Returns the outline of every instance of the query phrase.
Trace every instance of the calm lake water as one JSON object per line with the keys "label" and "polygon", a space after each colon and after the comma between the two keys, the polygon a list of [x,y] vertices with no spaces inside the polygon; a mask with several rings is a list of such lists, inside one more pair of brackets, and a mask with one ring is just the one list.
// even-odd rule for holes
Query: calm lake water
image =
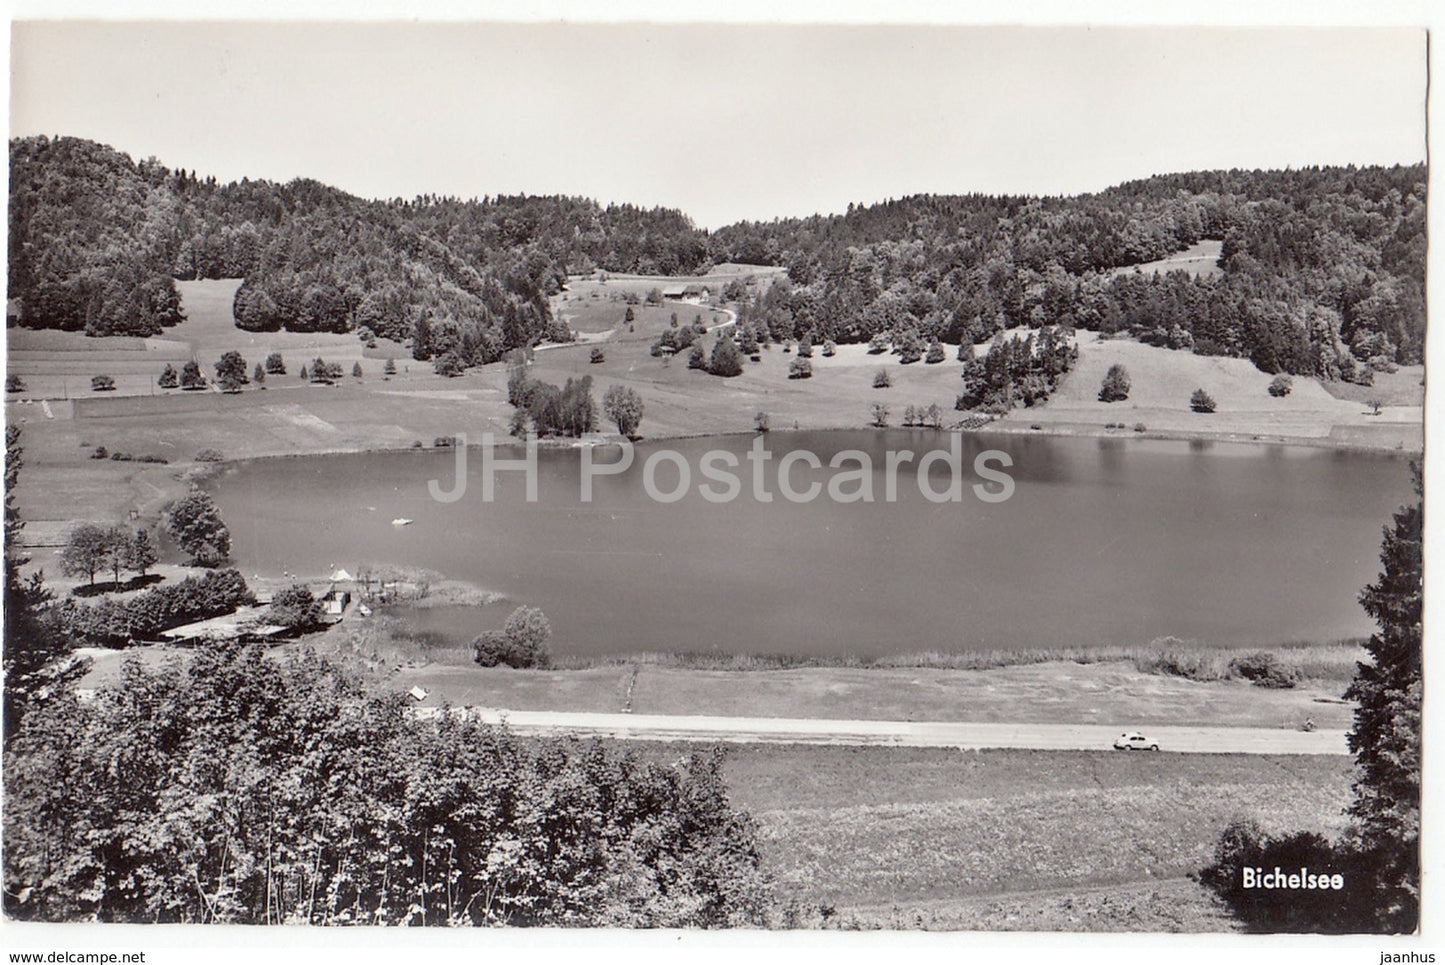
{"label": "calm lake water", "polygon": [[[1134,439],[1086,439],[964,434],[964,500],[938,505],[921,497],[912,468],[900,469],[896,503],[883,501],[885,451],[947,449],[948,432],[892,430],[768,434],[765,445],[777,456],[805,447],[826,462],[840,450],[861,450],[872,457],[875,502],[794,504],[777,495],[775,458],[766,475],[771,504],[753,499],[749,462],[740,460],[743,496],[727,504],[710,503],[697,493],[702,454],[715,448],[745,454],[754,439],[744,435],[639,446],[632,470],[598,481],[592,504],[579,501],[580,452],[544,449],[539,456],[540,500],[527,503],[522,473],[500,473],[494,502],[483,501],[481,457],[472,451],[468,494],[450,505],[429,498],[428,479],[450,487],[455,457],[449,450],[265,459],[231,468],[211,482],[243,573],[267,569],[309,573],[379,561],[420,566],[507,593],[512,601],[482,610],[446,608],[421,617],[427,627],[463,640],[501,623],[516,602],[541,606],[552,620],[554,652],[615,653],[641,650],[879,654],[896,652],[1066,645],[1138,645],[1168,634],[1222,646],[1367,635],[1372,627],[1355,598],[1377,573],[1381,528],[1411,493],[1405,457],[1298,448]],[[693,489],[677,503],[659,505],[644,493],[641,465],[662,445],[681,453],[691,467]],[[974,455],[985,448],[1009,452],[1017,491],[1004,503],[986,503],[974,497]],[[796,465],[790,476],[795,491],[836,474]],[[666,465],[656,474],[659,486],[671,490],[679,475]],[[949,470],[937,463],[930,483],[944,490]]]}

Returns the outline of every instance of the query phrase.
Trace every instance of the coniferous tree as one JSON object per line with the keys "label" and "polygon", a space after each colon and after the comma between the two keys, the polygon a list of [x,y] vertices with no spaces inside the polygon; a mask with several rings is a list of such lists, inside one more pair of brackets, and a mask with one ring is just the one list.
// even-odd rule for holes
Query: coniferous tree
{"label": "coniferous tree", "polygon": [[1357,777],[1349,813],[1354,821],[1352,834],[1365,854],[1375,878],[1377,900],[1373,903],[1379,924],[1392,931],[1412,932],[1418,922],[1420,891],[1420,818],[1423,578],[1423,477],[1420,465],[1412,466],[1417,501],[1396,511],[1392,525],[1385,530],[1380,557],[1384,567],[1377,581],[1364,589],[1359,601],[1380,627],[1365,646],[1372,660],[1360,664],[1345,697],[1358,702],[1348,744],[1357,759]]}

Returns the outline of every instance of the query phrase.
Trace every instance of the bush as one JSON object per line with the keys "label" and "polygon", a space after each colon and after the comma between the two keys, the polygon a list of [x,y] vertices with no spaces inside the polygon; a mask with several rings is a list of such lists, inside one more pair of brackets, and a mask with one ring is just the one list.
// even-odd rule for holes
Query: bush
{"label": "bush", "polygon": [[11,374],[6,376],[6,392],[24,392],[27,388],[25,381],[18,375]]}
{"label": "bush", "polygon": [[868,345],[868,354],[881,354],[887,351],[889,347],[889,339],[881,332],[874,335],[871,339]]}
{"label": "bush", "polygon": [[755,416],[755,427],[758,433],[767,433],[770,429],[770,417],[768,413],[764,411],[758,411]]}
{"label": "bush", "polygon": [[157,382],[158,386],[162,388],[176,388],[179,383],[179,376],[173,365],[167,364]]}
{"label": "bush", "polygon": [[1131,382],[1125,366],[1115,363],[1109,368],[1102,382],[1098,397],[1099,401],[1107,403],[1126,400],[1131,389]]}
{"label": "bush", "polygon": [[310,590],[304,586],[294,585],[277,592],[263,617],[264,622],[275,625],[284,626],[293,631],[305,631],[321,625],[322,607]]}
{"label": "bush", "polygon": [[1290,376],[1285,374],[1277,374],[1270,383],[1268,387],[1269,394],[1274,397],[1283,397],[1289,395],[1292,389],[1292,380]]}
{"label": "bush", "polygon": [[880,428],[888,426],[889,411],[887,407],[880,403],[874,403],[871,408],[872,425]]}
{"label": "bush", "polygon": [[1190,405],[1193,412],[1206,414],[1216,412],[1216,403],[1214,399],[1200,387],[1192,393],[1190,400]]}
{"label": "bush", "polygon": [[886,369],[879,369],[875,374],[872,383],[873,388],[889,388],[892,384],[891,377]]}
{"label": "bush", "polygon": [[590,350],[589,357],[590,364],[597,364],[605,362],[605,353],[603,349],[599,347],[595,347]]}
{"label": "bush", "polygon": [[807,359],[812,357],[813,351],[813,345],[810,337],[805,335],[798,343],[797,348],[797,354],[799,358]]}
{"label": "bush", "polygon": [[502,665],[518,669],[534,667],[543,668],[549,665],[550,659],[545,646],[551,634],[550,623],[539,608],[518,607],[509,618],[503,630],[485,632],[474,639],[472,645],[475,662],[487,668]]}
{"label": "bush", "polygon": [[925,359],[925,364],[937,364],[942,363],[945,359],[945,351],[943,345],[936,340],[929,345]]}
{"label": "bush", "polygon": [[812,366],[810,360],[805,357],[794,358],[789,367],[788,379],[807,379],[812,377]]}
{"label": "bush", "polygon": [[[1319,933],[1343,934],[1380,931],[1373,919],[1372,882],[1377,877],[1358,854],[1346,845],[1333,843],[1315,833],[1301,832],[1277,838],[1266,836],[1256,822],[1235,820],[1224,831],[1216,848],[1214,862],[1199,872],[1199,883],[1214,892],[1249,929],[1256,932]],[[1245,874],[1274,874],[1276,867],[1285,875],[1302,873],[1330,876],[1339,875],[1343,888],[1285,888],[1245,887]]]}
{"label": "bush", "polygon": [[1297,668],[1282,663],[1273,653],[1262,651],[1234,658],[1230,661],[1229,668],[1232,674],[1247,680],[1258,686],[1274,689],[1290,689],[1295,687],[1300,679],[1301,675]]}
{"label": "bush", "polygon": [[465,371],[466,367],[461,358],[454,352],[449,352],[436,358],[434,365],[435,374],[449,378],[461,376]]}
{"label": "bush", "polygon": [[224,456],[220,451],[213,448],[204,448],[196,453],[195,460],[199,462],[219,462],[224,460]]}
{"label": "bush", "polygon": [[823,357],[835,357],[837,350],[836,344],[832,339],[825,341],[825,342],[821,350]]}
{"label": "bush", "polygon": [[114,378],[108,375],[98,375],[91,378],[91,385],[92,391],[114,391],[116,387]]}
{"label": "bush", "polygon": [[273,352],[266,357],[264,365],[267,374],[278,375],[283,375],[287,373],[282,354],[278,352]]}
{"label": "bush", "polygon": [[57,608],[60,622],[67,632],[95,645],[118,647],[132,640],[152,637],[168,629],[232,612],[240,605],[253,603],[254,599],[242,576],[234,569],[209,571],[200,577],[189,577],[177,583],[147,590],[127,600],[108,599],[92,606],[67,599]]}

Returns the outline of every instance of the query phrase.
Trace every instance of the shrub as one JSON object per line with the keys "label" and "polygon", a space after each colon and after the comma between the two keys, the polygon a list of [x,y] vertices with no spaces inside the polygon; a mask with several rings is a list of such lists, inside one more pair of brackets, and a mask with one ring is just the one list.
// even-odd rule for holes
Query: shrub
{"label": "shrub", "polygon": [[92,391],[114,391],[116,387],[114,378],[108,375],[98,375],[91,378],[91,385]]}
{"label": "shrub", "polygon": [[887,407],[881,403],[874,403],[871,408],[872,425],[882,428],[888,426],[889,411]]}
{"label": "shrub", "polygon": [[1133,431],[1137,433],[1143,433],[1147,431],[1147,425],[1141,422],[1139,422],[1134,424]]}
{"label": "shrub", "polygon": [[434,362],[434,370],[436,374],[449,378],[461,376],[465,370],[465,365],[460,357],[454,352],[448,352],[436,358]]}
{"label": "shrub", "polygon": [[1273,653],[1261,651],[1233,658],[1230,662],[1229,668],[1232,674],[1245,679],[1258,686],[1274,689],[1290,689],[1296,687],[1301,675],[1297,668],[1282,663]]}
{"label": "shrub", "polygon": [[797,348],[797,354],[799,358],[807,359],[812,357],[813,351],[813,346],[811,338],[805,335],[798,343]]}
{"label": "shrub", "polygon": [[388,376],[396,374],[397,370],[395,362],[393,358],[388,358],[385,363],[383,371],[384,376]]}
{"label": "shrub", "polygon": [[754,421],[757,432],[762,433],[767,433],[770,429],[770,417],[768,413],[764,411],[760,411],[756,413]]}
{"label": "shrub", "polygon": [[706,355],[703,348],[700,344],[694,344],[690,349],[687,361],[687,368],[694,370],[707,370],[707,365]]}
{"label": "shrub", "polygon": [[805,357],[794,358],[789,367],[788,379],[807,379],[812,377],[812,366],[810,360]]}
{"label": "shrub", "polygon": [[1103,380],[1098,396],[1100,402],[1110,403],[1127,399],[1131,388],[1131,381],[1126,369],[1123,365],[1116,363],[1109,368]]}
{"label": "shrub", "polygon": [[6,392],[25,392],[27,387],[25,381],[19,375],[11,374],[6,376]]}
{"label": "shrub", "polygon": [[310,590],[305,586],[293,585],[275,593],[271,603],[262,618],[267,623],[286,627],[294,631],[303,631],[311,629],[321,624],[322,616],[322,607]]}
{"label": "shrub", "polygon": [[486,667],[505,665],[513,668],[546,667],[550,661],[545,645],[551,634],[550,623],[539,608],[518,607],[510,616],[503,630],[485,632],[474,639],[472,644],[475,662]]}
{"label": "shrub", "polygon": [[224,460],[224,456],[220,451],[213,448],[205,448],[198,451],[195,456],[195,460],[199,462],[219,462]]}
{"label": "shrub", "polygon": [[283,375],[287,373],[282,354],[278,352],[273,352],[268,355],[264,363],[265,370],[268,374],[279,375]]}
{"label": "shrub", "polygon": [[833,357],[836,355],[837,349],[836,343],[831,339],[826,341],[822,347],[821,352],[824,357]]}
{"label": "shrub", "polygon": [[937,364],[942,363],[945,359],[945,351],[943,346],[940,341],[934,340],[929,347],[925,359],[925,364]]}
{"label": "shrub", "polygon": [[891,377],[886,369],[879,369],[873,378],[872,385],[875,388],[889,388],[892,384]]}
{"label": "shrub", "polygon": [[103,444],[95,447],[91,454],[90,458],[95,459],[104,459],[108,458],[109,453],[107,449]]}
{"label": "shrub", "polygon": [[173,366],[168,363],[165,367],[157,382],[158,386],[162,388],[176,388],[179,383],[179,375]]}
{"label": "shrub", "polygon": [[603,349],[599,347],[595,347],[590,350],[589,357],[590,364],[597,364],[605,362],[605,353]]}
{"label": "shrub", "polygon": [[363,367],[359,361],[354,363],[351,374],[355,378],[363,378]]}
{"label": "shrub", "polygon": [[1283,397],[1289,395],[1292,389],[1292,380],[1290,376],[1285,374],[1278,374],[1273,378],[1268,387],[1268,391],[1271,396],[1278,397]]}
{"label": "shrub", "polygon": [[1214,399],[1200,387],[1192,393],[1190,400],[1190,405],[1193,412],[1206,414],[1216,412],[1216,403]]}
{"label": "shrub", "polygon": [[871,339],[868,345],[868,354],[881,354],[887,351],[889,347],[889,341],[886,335],[881,332],[874,335]]}
{"label": "shrub", "polygon": [[[1300,832],[1277,838],[1266,836],[1256,822],[1247,820],[1229,823],[1218,842],[1213,863],[1199,872],[1199,883],[1214,892],[1249,929],[1256,932],[1321,933],[1352,933],[1380,931],[1373,920],[1371,880],[1379,876],[1347,845],[1333,843],[1313,832]],[[1341,876],[1343,888],[1283,888],[1245,887],[1245,872],[1274,874],[1276,868],[1286,875],[1305,873]]]}

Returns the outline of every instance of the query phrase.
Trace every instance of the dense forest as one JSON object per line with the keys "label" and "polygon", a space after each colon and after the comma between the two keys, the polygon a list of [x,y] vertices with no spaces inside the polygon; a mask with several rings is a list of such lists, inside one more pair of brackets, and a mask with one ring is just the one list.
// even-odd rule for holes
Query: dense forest
{"label": "dense forest", "polygon": [[[1266,371],[1365,381],[1374,368],[1421,362],[1424,330],[1425,176],[1424,166],[1209,172],[1156,176],[1078,197],[920,196],[849,208],[845,214],[730,225],[708,235],[677,211],[610,205],[565,196],[363,200],[313,181],[221,183],[79,139],[35,137],[11,141],[10,295],[21,299],[21,324],[99,334],[155,334],[181,319],[174,279],[244,277],[233,308],[240,328],[370,332],[411,343],[417,359],[454,354],[466,365],[496,360],[512,347],[561,336],[547,304],[570,274],[594,269],[663,274],[697,273],[723,261],[785,266],[788,278],[746,298],[740,321],[762,339],[865,342],[879,334],[981,344],[1007,328],[1055,325],[1132,334],[1168,347],[1249,358]],[[1204,238],[1221,242],[1220,273],[1200,276],[1119,271],[1187,248]]]}
{"label": "dense forest", "polygon": [[[1137,335],[1154,343],[1209,354],[1249,357],[1260,369],[1334,378],[1366,378],[1368,359],[1380,366],[1421,362],[1425,321],[1425,169],[1416,167],[1207,172],[1159,176],[1072,198],[920,196],[850,209],[842,215],[732,225],[711,234],[713,259],[787,266],[788,280],[752,297],[741,319],[764,337],[866,342],[879,333],[915,332],[921,339],[982,344],[1004,329],[1052,325]],[[1218,274],[1196,277],[1180,271],[1158,274],[1117,271],[1183,250],[1205,238],[1223,242]]]}
{"label": "dense forest", "polygon": [[404,342],[420,332],[415,349],[419,359],[455,352],[468,364],[490,361],[553,332],[547,296],[559,291],[568,273],[595,269],[666,274],[698,270],[708,259],[706,237],[680,212],[557,197],[499,197],[468,201],[437,197],[369,202],[307,179],[284,184],[246,180],[226,185],[149,160],[138,162],[112,149],[83,139],[33,137],[11,141],[9,297],[21,299],[21,322],[28,327],[69,329],[95,335],[153,335],[182,320],[174,279],[244,278],[233,308],[242,329],[340,332],[365,329]]}

